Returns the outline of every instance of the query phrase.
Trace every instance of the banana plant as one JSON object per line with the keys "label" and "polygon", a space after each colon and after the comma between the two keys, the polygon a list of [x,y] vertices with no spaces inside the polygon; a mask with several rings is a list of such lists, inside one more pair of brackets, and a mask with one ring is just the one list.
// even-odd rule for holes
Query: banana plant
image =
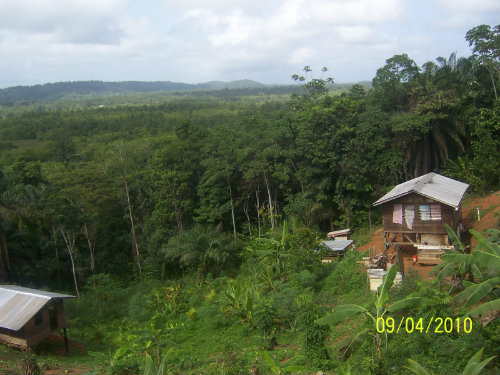
{"label": "banana plant", "polygon": [[280,367],[271,357],[267,351],[264,351],[263,354],[264,359],[266,363],[272,372],[274,374],[278,375],[297,372],[303,370],[303,366],[292,366]]}
{"label": "banana plant", "polygon": [[246,249],[249,253],[259,258],[267,272],[263,276],[267,281],[270,276],[273,280],[282,277],[286,272],[286,261],[291,255],[287,253],[289,233],[287,222],[285,220],[282,225],[281,237],[279,241],[268,238],[259,238],[254,241],[254,246],[250,246]]}
{"label": "banana plant", "polygon": [[458,289],[462,287],[464,279],[468,276],[472,278],[471,264],[467,260],[469,255],[466,251],[466,247],[454,231],[448,224],[444,224],[446,230],[449,238],[454,245],[454,249],[447,250],[445,254],[441,256],[442,262],[440,263],[432,269],[430,275],[436,275],[436,279],[441,282],[451,277],[453,284],[452,288]]}
{"label": "banana plant", "polygon": [[221,293],[229,310],[234,312],[244,320],[252,324],[254,311],[254,305],[259,296],[254,287],[243,284],[235,280],[230,280],[227,285],[227,288]]}
{"label": "banana plant", "polygon": [[387,348],[388,339],[387,330],[383,329],[377,329],[381,319],[385,319],[386,314],[394,313],[399,311],[424,305],[428,301],[422,297],[407,297],[388,306],[389,296],[389,291],[393,285],[397,272],[397,267],[395,264],[384,276],[383,282],[378,289],[377,298],[375,299],[374,306],[370,309],[354,304],[339,305],[334,308],[333,312],[317,320],[316,323],[320,325],[329,325],[342,323],[347,318],[353,318],[362,315],[371,320],[373,324],[357,333],[351,338],[344,352],[344,359],[346,359],[362,346],[365,341],[372,338],[375,345],[380,368],[383,358],[383,350]]}
{"label": "banana plant", "polygon": [[[466,365],[460,375],[478,375],[481,371],[495,356],[489,358],[482,361],[481,360],[484,348],[482,348],[471,357]],[[434,375],[426,369],[420,364],[412,359],[408,359],[409,364],[410,365],[406,367],[417,375]]]}
{"label": "banana plant", "polygon": [[167,368],[167,363],[172,352],[173,352],[173,348],[169,348],[161,357],[160,363],[156,363],[149,353],[145,353],[144,371],[143,375],[165,375],[170,373]]}
{"label": "banana plant", "polygon": [[[454,297],[455,301],[466,306],[471,308],[466,315],[475,318],[481,317],[485,326],[500,313],[500,245],[498,242],[500,231],[496,230],[491,230],[491,235],[487,238],[476,231],[472,230],[469,232],[476,238],[478,245],[470,254],[456,252],[444,254],[441,257],[443,261],[439,275],[440,278],[448,274],[445,270],[450,269],[467,269],[470,273],[469,281],[463,280],[462,282],[465,289]],[[454,244],[460,248],[461,244],[458,240],[452,238]],[[488,316],[492,316],[490,320],[483,320]]]}

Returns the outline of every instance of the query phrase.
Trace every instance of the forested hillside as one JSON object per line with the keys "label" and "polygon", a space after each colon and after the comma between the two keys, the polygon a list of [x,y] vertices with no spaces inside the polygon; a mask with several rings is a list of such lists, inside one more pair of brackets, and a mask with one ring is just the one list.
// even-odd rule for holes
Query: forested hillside
{"label": "forested hillside", "polygon": [[[377,72],[370,86],[356,84],[341,93],[331,91],[331,79],[316,79],[308,67],[294,78],[302,87],[292,95],[259,87],[249,95],[240,91],[216,90],[148,101],[145,95],[137,102],[86,105],[84,99],[69,106],[36,108],[36,102],[55,86],[41,86],[28,94],[22,89],[0,91],[2,104],[12,107],[30,102],[34,110],[4,111],[0,123],[0,277],[4,282],[73,293],[81,298],[70,306],[70,331],[90,349],[97,372],[138,373],[149,361],[156,366],[163,355],[171,371],[184,374],[204,373],[247,374],[254,365],[263,373],[309,373],[320,370],[338,373],[409,373],[407,358],[413,358],[436,374],[458,373],[481,346],[490,357],[499,351],[498,315],[485,325],[475,320],[472,334],[433,335],[401,334],[393,337],[382,354],[367,341],[356,353],[345,342],[348,333],[366,324],[358,318],[337,329],[314,323],[339,303],[354,303],[372,307],[374,297],[365,293],[366,275],[359,271],[357,252],[329,265],[321,265],[318,244],[328,230],[349,227],[360,233],[379,224],[382,216],[371,204],[394,185],[432,170],[471,184],[470,193],[482,195],[500,189],[499,27],[480,26],[466,33],[473,55],[461,58],[453,53],[418,66],[407,54],[393,55]],[[411,278],[391,296],[391,302],[419,293],[427,298],[425,306],[413,311],[413,316],[464,316],[468,305],[451,303],[457,290]],[[480,300],[498,299],[499,283],[495,278],[490,289]],[[498,231],[479,242],[498,251]],[[486,264],[484,273],[499,276]],[[499,373],[490,363],[491,373]]]}
{"label": "forested hillside", "polygon": [[96,95],[103,96],[107,95],[128,94],[151,92],[186,91],[222,89],[243,89],[262,88],[266,86],[250,80],[241,80],[230,82],[211,82],[196,84],[189,84],[177,82],[139,82],[135,81],[123,82],[113,82],[91,81],[50,83],[42,85],[9,87],[11,88],[0,89],[0,105],[10,106],[19,102],[24,103],[32,103],[58,100],[70,95],[77,97],[83,97],[87,95]]}

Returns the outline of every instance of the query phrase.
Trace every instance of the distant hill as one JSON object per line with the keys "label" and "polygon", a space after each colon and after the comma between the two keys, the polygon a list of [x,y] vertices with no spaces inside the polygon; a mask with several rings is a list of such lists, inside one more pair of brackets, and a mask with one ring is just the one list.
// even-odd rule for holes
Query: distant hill
{"label": "distant hill", "polygon": [[205,83],[193,84],[165,81],[148,82],[136,81],[113,82],[93,81],[60,82],[29,86],[18,86],[0,89],[0,105],[11,106],[16,103],[21,104],[29,104],[40,101],[44,102],[58,100],[64,98],[79,98],[90,95],[96,95],[100,96],[111,95],[127,95],[141,93],[175,91],[214,90],[227,89],[251,89],[271,87],[251,80],[238,80],[229,82],[214,81]]}
{"label": "distant hill", "polygon": [[[140,81],[107,82],[99,81],[84,81],[49,83],[41,85],[25,86],[18,86],[0,89],[0,106],[14,108],[30,108],[34,105],[53,103],[61,100],[73,102],[83,100],[117,97],[123,96],[146,95],[190,95],[198,97],[209,96],[229,100],[239,97],[269,95],[287,95],[301,92],[301,86],[296,84],[284,85],[267,85],[246,79],[227,82],[215,81],[194,84],[166,81],[156,81],[152,82]],[[339,94],[346,92],[352,87],[353,83],[341,83],[334,86],[333,91]],[[368,89],[372,85],[368,82],[358,82]]]}

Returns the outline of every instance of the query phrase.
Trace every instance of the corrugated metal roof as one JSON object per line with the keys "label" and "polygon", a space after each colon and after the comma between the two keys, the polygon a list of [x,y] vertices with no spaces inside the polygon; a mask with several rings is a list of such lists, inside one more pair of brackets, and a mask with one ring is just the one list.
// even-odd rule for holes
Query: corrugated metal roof
{"label": "corrugated metal roof", "polygon": [[329,232],[327,235],[328,238],[334,238],[338,236],[341,236],[348,235],[350,231],[350,228],[346,228],[348,229],[345,229]]}
{"label": "corrugated metal roof", "polygon": [[346,249],[347,247],[353,243],[353,240],[348,240],[334,239],[336,240],[326,241],[322,241],[321,244],[326,246],[330,248],[331,250],[336,251],[342,251]]}
{"label": "corrugated metal roof", "polygon": [[408,181],[396,186],[389,192],[372,205],[376,206],[411,193],[416,193],[427,197],[457,209],[469,185],[467,184],[432,172]]}
{"label": "corrugated metal roof", "polygon": [[52,299],[73,298],[73,296],[64,294],[54,293],[16,286],[6,285],[0,285],[0,327],[6,328],[16,331],[20,329],[39,311]]}

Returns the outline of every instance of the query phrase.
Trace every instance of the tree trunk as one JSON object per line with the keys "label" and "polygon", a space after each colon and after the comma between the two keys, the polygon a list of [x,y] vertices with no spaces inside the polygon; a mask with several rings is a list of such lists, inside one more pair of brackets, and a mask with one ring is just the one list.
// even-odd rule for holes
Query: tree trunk
{"label": "tree trunk", "polygon": [[131,205],[131,203],[128,185],[127,181],[124,177],[124,181],[123,179],[126,194],[128,211],[129,213],[129,217],[131,226],[132,238],[132,243],[134,255],[136,259],[139,273],[140,276],[142,276],[142,270],[140,260],[140,255],[138,246],[137,241],[135,227]]}
{"label": "tree trunk", "polygon": [[304,193],[304,187],[302,181],[296,176],[298,175],[298,171],[296,167],[294,162],[292,160],[291,163],[293,170],[294,168],[296,179],[297,177],[297,182],[298,181],[301,188],[301,191],[303,195]]}
{"label": "tree trunk", "polygon": [[88,247],[89,247],[90,259],[90,264],[91,272],[94,273],[95,271],[95,259],[94,255],[95,249],[95,229],[94,227],[89,231],[88,227],[86,222],[84,222],[83,229],[83,233],[87,241]]}
{"label": "tree trunk", "polygon": [[61,234],[66,244],[72,267],[72,271],[77,298],[79,299],[79,293],[78,284],[76,276],[76,272],[74,258],[74,248],[76,236],[74,233],[69,233],[67,230],[66,232],[63,226],[60,227]]}
{"label": "tree trunk", "polygon": [[499,99],[498,98],[497,89],[496,87],[494,75],[490,67],[487,65],[486,67],[490,75],[490,79],[491,78],[494,91],[495,96],[495,100]]}
{"label": "tree trunk", "polygon": [[259,188],[257,188],[255,192],[256,196],[256,206],[257,210],[258,226],[258,238],[262,237],[261,236],[261,229],[260,210],[260,203],[259,192]]}
{"label": "tree trunk", "polygon": [[178,234],[181,234],[183,232],[182,215],[182,210],[180,206],[181,205],[177,205],[175,209],[176,213],[176,217],[178,232]]}
{"label": "tree trunk", "polygon": [[142,276],[142,272],[140,260],[140,255],[137,240],[132,208],[131,207],[131,202],[129,189],[127,180],[126,175],[127,177],[127,170],[126,170],[124,158],[122,152],[121,148],[116,151],[116,154],[121,164],[123,172],[123,177],[122,175],[127,201],[127,207],[128,209],[131,228],[132,240],[132,250],[136,259],[139,273],[140,276]]}
{"label": "tree trunk", "polygon": [[371,213],[370,208],[368,208],[368,215],[369,223],[369,227],[370,237],[373,233],[372,226]]}
{"label": "tree trunk", "polygon": [[3,229],[0,224],[0,282],[3,282],[5,279],[6,273],[9,267],[9,258],[8,249]]}
{"label": "tree trunk", "polygon": [[227,181],[229,193],[230,193],[231,212],[232,217],[233,231],[234,237],[236,240],[236,226],[235,222],[234,205],[232,193],[232,190],[229,178]]}
{"label": "tree trunk", "polygon": [[250,218],[248,210],[248,200],[247,200],[243,207],[245,215],[246,215],[247,219],[249,233],[250,239],[252,239],[252,235],[251,226]]}
{"label": "tree trunk", "polygon": [[61,285],[60,270],[58,253],[57,240],[57,235],[56,237],[57,232],[56,228],[52,225],[51,230],[52,228],[52,233],[55,251],[56,263],[57,272],[58,284],[59,289],[61,289]]}
{"label": "tree trunk", "polygon": [[270,215],[271,229],[274,229],[275,224],[274,221],[274,213],[272,201],[272,197],[269,184],[268,182],[267,175],[268,174],[264,173],[264,180],[265,182],[268,195],[268,202]]}

